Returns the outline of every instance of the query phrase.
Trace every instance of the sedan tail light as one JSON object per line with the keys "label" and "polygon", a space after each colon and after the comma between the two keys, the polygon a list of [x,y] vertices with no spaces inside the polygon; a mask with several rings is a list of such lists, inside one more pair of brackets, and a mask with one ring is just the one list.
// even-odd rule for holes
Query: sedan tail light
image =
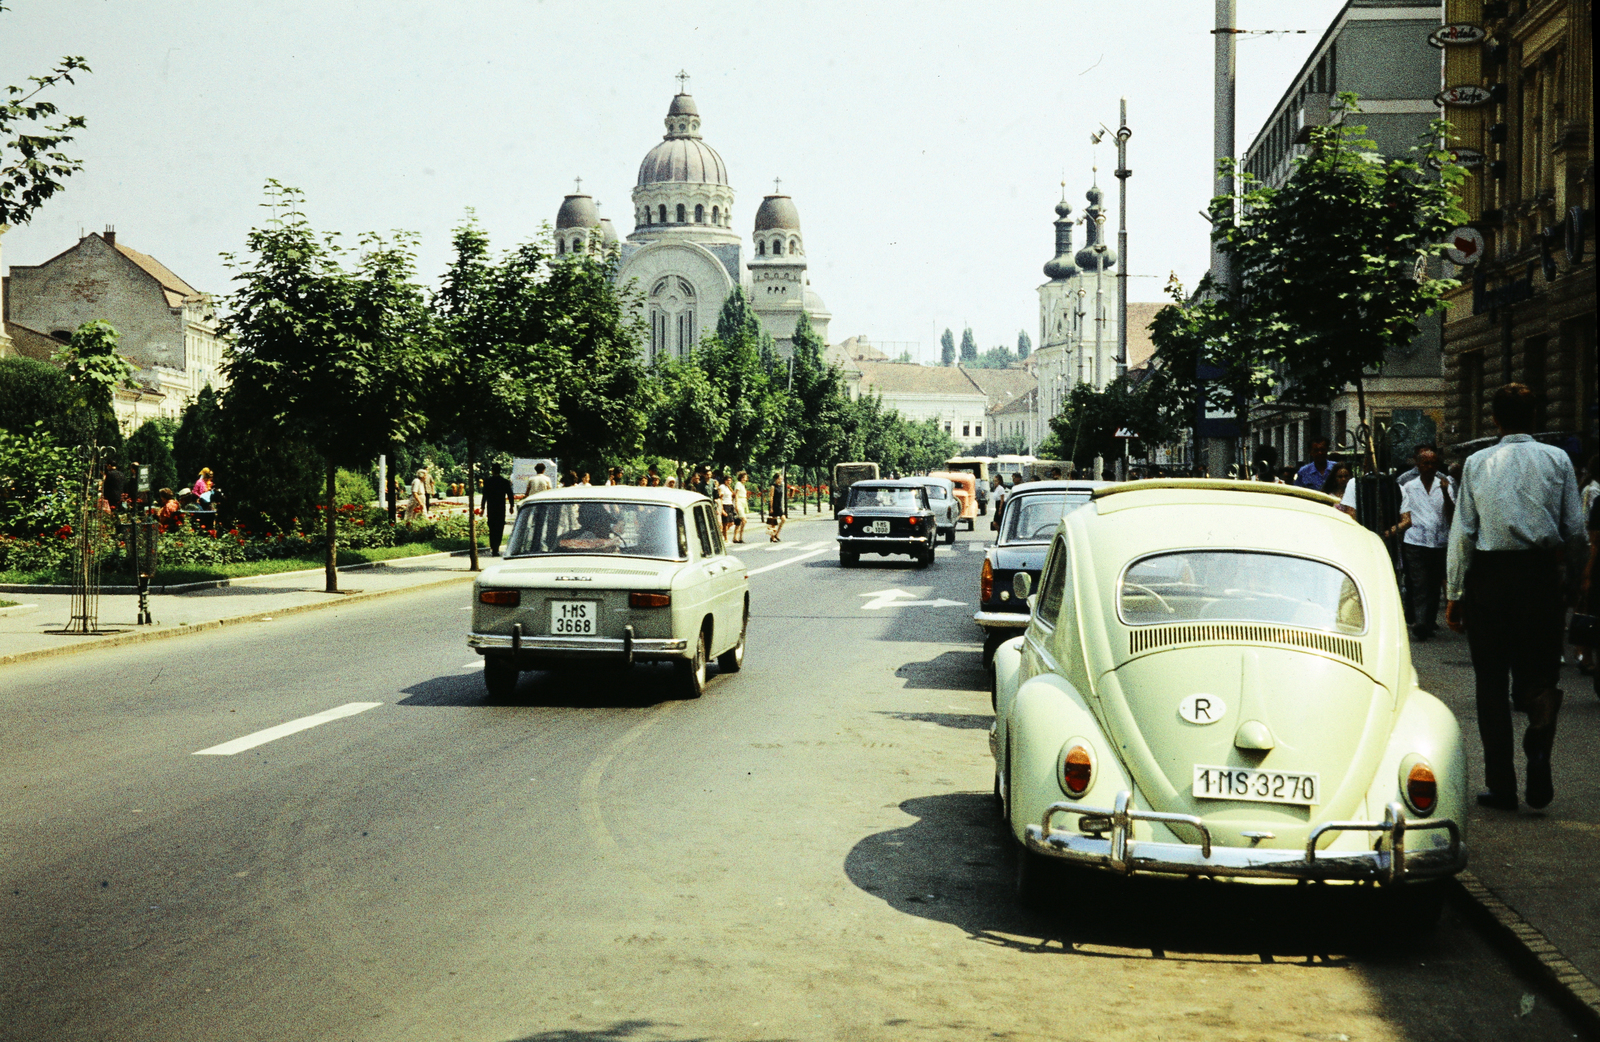
{"label": "sedan tail light", "polygon": [[840,520],[843,524],[848,525],[854,522],[853,514],[844,514],[840,516]]}
{"label": "sedan tail light", "polygon": [[980,578],[980,603],[989,603],[993,598],[993,591],[994,575],[991,560],[986,556],[982,566]]}
{"label": "sedan tail light", "polygon": [[1062,788],[1068,796],[1074,798],[1081,797],[1088,789],[1092,780],[1093,765],[1091,753],[1085,745],[1080,743],[1072,743],[1065,753],[1062,762]]}
{"label": "sedan tail light", "polygon": [[520,605],[520,590],[492,589],[486,589],[479,592],[479,601],[484,604],[507,607],[516,607]]}
{"label": "sedan tail light", "polygon": [[671,603],[670,593],[664,592],[642,591],[635,591],[629,593],[629,607],[634,608],[660,608],[669,607]]}
{"label": "sedan tail light", "polygon": [[1405,784],[1406,801],[1412,810],[1424,817],[1430,815],[1437,806],[1437,783],[1435,775],[1430,766],[1424,762],[1417,762],[1410,767]]}

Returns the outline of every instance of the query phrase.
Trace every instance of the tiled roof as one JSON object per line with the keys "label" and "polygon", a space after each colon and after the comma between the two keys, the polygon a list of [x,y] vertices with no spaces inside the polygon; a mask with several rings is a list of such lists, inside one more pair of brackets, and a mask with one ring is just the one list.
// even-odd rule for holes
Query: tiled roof
{"label": "tiled roof", "polygon": [[985,395],[991,408],[1001,405],[1034,388],[1037,383],[1036,377],[1028,370],[1020,367],[1001,369],[967,368],[962,370],[968,377]]}
{"label": "tiled roof", "polygon": [[64,346],[61,341],[32,329],[7,321],[5,325],[5,332],[11,339],[13,347],[19,355],[42,361],[51,361],[56,353]]}
{"label": "tiled roof", "polygon": [[889,394],[917,394],[982,396],[983,392],[968,377],[965,370],[957,367],[928,366],[912,363],[859,360],[854,363],[862,373],[862,390]]}
{"label": "tiled roof", "polygon": [[1037,396],[1037,386],[1023,393],[1014,397],[1003,403],[989,407],[988,413],[994,416],[1017,415],[1025,415],[1031,413],[1034,407],[1034,401]]}
{"label": "tiled roof", "polygon": [[166,295],[168,305],[172,307],[181,306],[185,301],[199,298],[202,295],[155,258],[130,248],[118,242],[115,247],[117,251],[137,265],[159,283]]}

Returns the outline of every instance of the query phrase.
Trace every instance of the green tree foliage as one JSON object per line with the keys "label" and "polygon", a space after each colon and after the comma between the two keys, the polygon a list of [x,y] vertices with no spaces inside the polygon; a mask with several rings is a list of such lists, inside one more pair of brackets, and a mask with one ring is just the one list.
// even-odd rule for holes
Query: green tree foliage
{"label": "green tree foliage", "polygon": [[22,356],[0,357],[0,426],[14,432],[31,431],[36,423],[42,423],[55,444],[68,446],[86,443],[94,426],[79,408],[74,387],[62,369],[43,361]]}
{"label": "green tree foliage", "polygon": [[135,367],[117,351],[118,332],[105,321],[95,320],[83,324],[74,331],[68,344],[59,351],[55,359],[73,387],[76,404],[86,415],[89,422],[97,424],[95,434],[101,443],[114,444],[118,439],[113,403],[114,390],[123,387],[134,387],[131,377]]}
{"label": "green tree foliage", "polygon": [[959,352],[959,356],[962,364],[970,364],[978,358],[978,351],[972,331],[969,326],[963,331]]}
{"label": "green tree foliage", "polygon": [[343,266],[347,252],[333,235],[317,234],[303,212],[301,191],[268,181],[273,220],[247,234],[248,261],[227,256],[240,288],[230,296],[227,329],[235,338],[223,363],[231,382],[223,406],[258,443],[275,444],[284,438],[304,444],[321,458],[325,477],[326,589],[337,592],[335,502],[337,466],[361,467],[392,442],[402,440],[421,426],[421,386],[429,371],[425,314],[407,236],[388,241],[366,236],[355,273]]}
{"label": "green tree foliage", "polygon": [[[179,422],[165,417],[148,420],[130,435],[124,443],[121,455],[126,466],[130,469],[135,463],[151,467],[151,492],[164,488],[178,489],[179,478],[172,449],[173,439]],[[132,476],[131,469],[125,472]]]}
{"label": "green tree foliage", "polygon": [[1051,418],[1050,425],[1058,450],[1067,455],[1043,458],[1069,458],[1082,473],[1097,456],[1107,459],[1122,456],[1122,440],[1115,437],[1118,428],[1127,428],[1137,436],[1126,448],[1133,457],[1144,456],[1146,447],[1172,439],[1178,431],[1166,403],[1150,392],[1149,386],[1141,383],[1139,374],[1130,373],[1115,379],[1100,393],[1085,383],[1075,386],[1057,416]]}
{"label": "green tree foliage", "polygon": [[[1342,92],[1334,106],[1344,117],[1339,124],[1312,129],[1310,147],[1283,188],[1268,188],[1242,176],[1243,197],[1213,199],[1214,240],[1232,259],[1240,284],[1236,293],[1222,295],[1234,330],[1223,356],[1247,355],[1243,367],[1270,370],[1277,379],[1281,400],[1295,404],[1321,404],[1354,383],[1365,423],[1364,375],[1381,369],[1388,351],[1415,338],[1420,317],[1443,309],[1442,296],[1459,283],[1433,277],[1449,230],[1468,219],[1456,202],[1464,172],[1438,144],[1451,136],[1450,124],[1439,120],[1404,156],[1385,158],[1351,117],[1360,112],[1356,95]],[[1271,400],[1268,392],[1252,395],[1252,399]]]}
{"label": "green tree foliage", "polygon": [[75,83],[74,74],[91,72],[83,56],[64,56],[47,74],[28,77],[26,85],[8,85],[0,105],[0,226],[27,224],[40,206],[63,187],[61,180],[82,169],[82,163],[59,150],[74,138],[73,131],[86,127],[84,116],[61,116],[56,105],[40,96],[59,83]]}
{"label": "green tree foliage", "polygon": [[222,422],[220,398],[216,391],[208,385],[201,390],[181,415],[178,427],[172,438],[172,449],[179,480],[191,485],[201,467],[210,467],[217,472],[221,446],[219,434]]}
{"label": "green tree foliage", "polygon": [[648,418],[644,446],[646,453],[681,462],[697,462],[711,459],[727,429],[727,406],[707,370],[694,357],[682,358],[664,354],[656,360],[650,371]]}
{"label": "green tree foliage", "polygon": [[79,489],[84,463],[75,453],[56,444],[42,423],[29,428],[0,429],[0,533],[26,537],[52,532],[75,521],[75,493]]}
{"label": "green tree foliage", "polygon": [[965,364],[968,368],[978,368],[1001,369],[1010,367],[1020,361],[1019,357],[1010,350],[1005,344],[990,349]]}
{"label": "green tree foliage", "polygon": [[848,404],[848,436],[844,455],[850,459],[877,462],[885,473],[914,474],[937,468],[960,451],[958,443],[934,420],[908,421],[895,410],[883,408],[881,396],[868,394]]}
{"label": "green tree foliage", "polygon": [[1016,349],[1016,354],[1019,359],[1025,359],[1032,353],[1032,343],[1031,338],[1026,330],[1019,330]]}
{"label": "green tree foliage", "polygon": [[957,354],[952,329],[946,328],[941,335],[940,339],[941,347],[941,364],[945,366],[951,366],[955,364]]}
{"label": "green tree foliage", "polygon": [[750,466],[767,451],[774,421],[781,411],[777,391],[762,360],[772,349],[772,341],[741,288],[736,287],[720,312],[716,336],[707,338],[695,353],[695,359],[715,387],[725,425],[708,458],[734,468]]}
{"label": "green tree foliage", "polygon": [[829,467],[841,458],[848,434],[849,400],[844,391],[840,371],[827,362],[824,356],[826,345],[812,328],[806,314],[801,312],[793,336],[792,377],[788,395],[788,427],[795,437],[788,461],[803,467]]}

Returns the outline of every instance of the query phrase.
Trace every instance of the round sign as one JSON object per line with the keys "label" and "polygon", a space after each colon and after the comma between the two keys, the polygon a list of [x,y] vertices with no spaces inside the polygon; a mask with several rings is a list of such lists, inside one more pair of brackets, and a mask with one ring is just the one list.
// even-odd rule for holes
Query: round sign
{"label": "round sign", "polygon": [[1452,158],[1457,165],[1470,169],[1481,166],[1487,161],[1487,157],[1483,152],[1468,148],[1451,149]]}
{"label": "round sign", "polygon": [[1493,98],[1489,88],[1471,84],[1466,84],[1446,88],[1435,96],[1435,105],[1466,108],[1477,107],[1489,104]]}
{"label": "round sign", "polygon": [[1441,25],[1428,36],[1428,43],[1436,47],[1456,46],[1479,43],[1487,39],[1487,30],[1480,26],[1463,23]]}
{"label": "round sign", "polygon": [[1452,262],[1461,266],[1469,265],[1479,260],[1485,249],[1485,241],[1481,232],[1474,228],[1463,226],[1450,233],[1446,243],[1446,257]]}
{"label": "round sign", "polygon": [[1217,722],[1226,714],[1226,702],[1216,695],[1197,693],[1184,697],[1179,707],[1179,714],[1185,721],[1202,726]]}

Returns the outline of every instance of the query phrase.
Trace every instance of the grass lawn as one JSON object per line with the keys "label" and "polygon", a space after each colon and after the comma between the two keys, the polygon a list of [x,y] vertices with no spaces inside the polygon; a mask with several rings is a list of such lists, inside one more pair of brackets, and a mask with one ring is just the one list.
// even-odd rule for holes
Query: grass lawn
{"label": "grass lawn", "polygon": [[[323,568],[326,561],[318,558],[289,558],[210,566],[187,565],[161,568],[152,585],[174,585]],[[408,543],[396,546],[354,550],[340,549],[337,561],[341,566],[411,557],[443,551],[466,550],[468,540],[440,538],[429,542]],[[0,583],[14,584],[71,585],[71,574],[46,571],[32,572],[0,571]],[[114,573],[108,569],[102,573],[101,580],[104,585],[132,585],[135,581],[128,576]]]}

